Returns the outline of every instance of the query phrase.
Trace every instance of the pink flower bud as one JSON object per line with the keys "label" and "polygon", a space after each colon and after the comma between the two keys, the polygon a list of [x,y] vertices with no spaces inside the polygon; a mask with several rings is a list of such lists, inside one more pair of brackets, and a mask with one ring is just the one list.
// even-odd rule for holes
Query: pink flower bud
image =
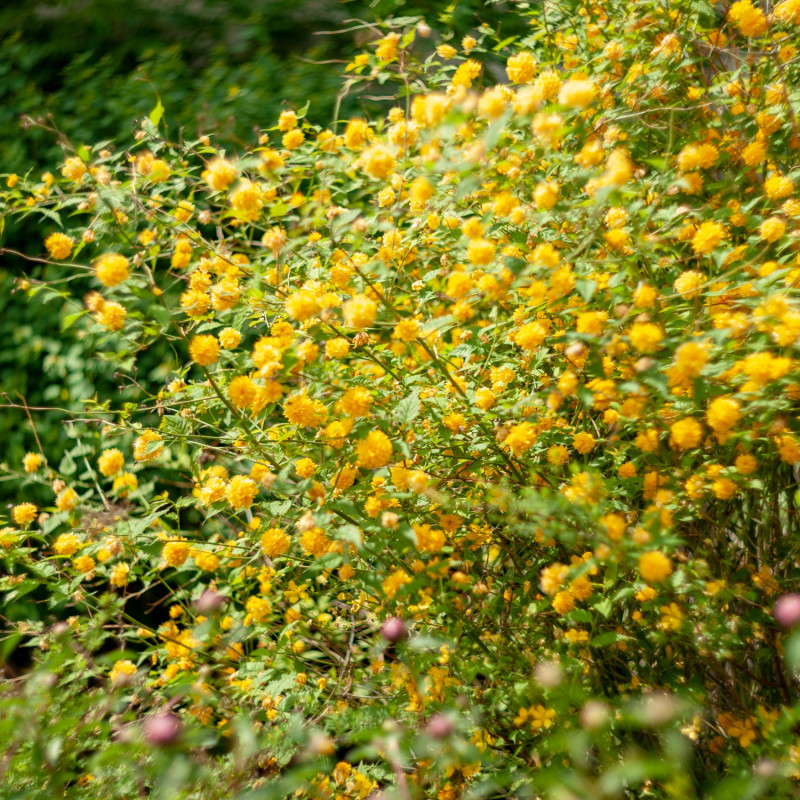
{"label": "pink flower bud", "polygon": [[777,600],[774,606],[773,613],[774,617],[781,627],[788,629],[800,623],[800,594],[794,593],[790,593],[782,596]]}
{"label": "pink flower bud", "polygon": [[453,733],[454,727],[450,718],[443,714],[437,713],[431,717],[426,728],[426,732],[432,737],[436,739],[444,739],[448,737]]}
{"label": "pink flower bud", "polygon": [[200,614],[207,615],[218,611],[224,606],[226,599],[223,595],[213,590],[205,590],[196,601],[196,608]]}
{"label": "pink flower bud", "polygon": [[160,746],[168,745],[176,741],[180,735],[181,725],[179,718],[173,713],[168,712],[166,713],[158,713],[147,718],[144,724],[144,732],[146,741],[150,744]]}
{"label": "pink flower bud", "polygon": [[385,620],[381,627],[381,635],[389,642],[397,642],[405,638],[407,633],[407,629],[403,620],[398,617],[390,617]]}

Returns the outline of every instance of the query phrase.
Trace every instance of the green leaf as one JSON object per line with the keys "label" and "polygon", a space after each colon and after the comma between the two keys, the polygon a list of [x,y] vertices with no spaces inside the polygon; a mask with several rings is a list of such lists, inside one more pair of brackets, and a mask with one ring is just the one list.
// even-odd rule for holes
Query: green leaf
{"label": "green leaf", "polygon": [[419,393],[416,391],[398,402],[395,408],[393,417],[399,426],[409,426],[419,414],[421,405],[419,397]]}
{"label": "green leaf", "polygon": [[164,112],[164,107],[159,99],[156,106],[151,112],[149,116],[149,120],[151,121],[154,126],[158,126],[159,123],[163,116]]}
{"label": "green leaf", "polygon": [[77,320],[83,316],[87,312],[81,311],[76,313],[68,315],[65,317],[62,323],[62,331],[64,331],[71,327]]}
{"label": "green leaf", "polygon": [[785,660],[788,668],[793,672],[797,670],[800,666],[800,630],[791,636],[787,641],[785,645]]}
{"label": "green leaf", "polygon": [[590,642],[590,646],[601,648],[621,640],[628,640],[630,637],[614,631],[610,631],[593,638]]}

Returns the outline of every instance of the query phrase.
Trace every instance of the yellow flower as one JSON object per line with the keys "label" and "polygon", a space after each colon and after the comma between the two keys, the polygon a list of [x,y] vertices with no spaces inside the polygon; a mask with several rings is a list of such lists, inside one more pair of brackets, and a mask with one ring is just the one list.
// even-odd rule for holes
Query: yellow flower
{"label": "yellow flower", "polygon": [[27,502],[13,507],[11,511],[14,522],[21,526],[26,527],[36,519],[38,512],[37,506],[31,503]]}
{"label": "yellow flower", "polygon": [[360,160],[362,166],[365,172],[371,177],[377,179],[383,179],[389,176],[393,172],[396,161],[395,157],[391,150],[385,145],[380,143],[367,148],[362,154]]}
{"label": "yellow flower", "polygon": [[248,180],[241,180],[230,196],[229,201],[232,209],[242,220],[250,222],[256,221],[265,202],[265,194],[261,186]]}
{"label": "yellow flower", "polygon": [[780,217],[770,217],[762,222],[759,229],[761,239],[770,243],[777,241],[784,235],[786,228],[786,224]]}
{"label": "yellow flower", "polygon": [[58,555],[72,556],[80,549],[81,543],[78,537],[72,533],[66,533],[59,536],[54,543],[53,548]]}
{"label": "yellow flower", "polygon": [[128,585],[130,566],[126,563],[122,562],[115,565],[112,569],[109,581],[113,587],[122,588]]}
{"label": "yellow flower", "polygon": [[739,402],[729,397],[719,397],[712,401],[709,406],[707,413],[707,421],[709,426],[717,433],[724,433],[728,431],[736,425],[741,415]]}
{"label": "yellow flower", "polygon": [[533,80],[537,65],[534,55],[529,51],[523,51],[508,58],[506,65],[506,71],[510,82],[520,84],[526,84]]}
{"label": "yellow flower", "polygon": [[189,543],[183,538],[167,541],[162,550],[162,557],[167,564],[172,567],[177,567],[182,565],[187,559],[190,553],[191,547]]}
{"label": "yellow flower", "polygon": [[327,410],[321,401],[310,398],[303,392],[289,397],[284,404],[284,415],[290,423],[303,427],[319,427],[324,423],[327,417]]}
{"label": "yellow flower", "polygon": [[642,578],[649,583],[658,583],[664,581],[673,571],[671,560],[660,551],[657,550],[644,553],[639,559],[638,570]]}
{"label": "yellow flower", "polygon": [[454,74],[451,82],[453,87],[471,88],[473,81],[480,75],[482,68],[481,63],[473,59],[468,59],[459,66]]}
{"label": "yellow flower", "polygon": [[535,427],[530,422],[523,422],[513,426],[504,442],[504,446],[508,448],[517,458],[532,448],[536,441],[537,436]]}
{"label": "yellow flower", "polygon": [[766,31],[767,25],[766,17],[760,8],[755,7],[750,0],[737,0],[728,10],[728,19],[733,22],[743,35],[749,37],[756,37],[761,35]]}
{"label": "yellow flower", "polygon": [[98,459],[98,468],[103,476],[108,477],[114,475],[123,469],[124,465],[124,456],[120,450],[116,448],[111,448],[103,451]]}
{"label": "yellow flower", "polygon": [[358,443],[356,450],[359,465],[368,469],[378,469],[387,465],[391,459],[393,451],[392,443],[386,434],[379,430],[374,430],[369,433],[365,439]]}
{"label": "yellow flower", "polygon": [[111,288],[127,280],[129,276],[129,263],[126,257],[117,253],[106,253],[99,257],[94,264],[95,277],[105,286]]}
{"label": "yellow flower", "polygon": [[706,221],[701,224],[695,233],[692,240],[692,247],[694,252],[700,255],[709,253],[714,250],[727,235],[725,228],[719,223],[711,221]]}
{"label": "yellow flower", "polygon": [[637,352],[648,353],[655,352],[659,347],[664,335],[662,330],[657,324],[638,322],[632,325],[629,331],[629,337],[632,345]]}
{"label": "yellow flower", "polygon": [[585,455],[592,451],[596,443],[593,435],[584,431],[580,431],[573,439],[573,446],[578,453]]}
{"label": "yellow flower", "polygon": [[597,87],[593,82],[586,80],[568,80],[560,87],[558,99],[559,104],[574,108],[582,109],[587,107],[595,97],[597,93]]}
{"label": "yellow flower", "polygon": [[291,545],[291,539],[282,528],[270,528],[262,535],[260,540],[261,548],[268,557],[273,559],[286,553]]}
{"label": "yellow flower", "polygon": [[531,723],[531,727],[534,731],[541,730],[551,727],[556,714],[555,709],[549,709],[541,705],[537,705],[528,709],[528,717]]}
{"label": "yellow flower", "polygon": [[673,423],[670,427],[670,446],[680,450],[692,449],[698,446],[702,440],[703,430],[699,422],[692,418],[685,418]]}
{"label": "yellow flower", "polygon": [[73,510],[76,506],[79,499],[77,494],[73,488],[67,487],[59,493],[56,499],[56,506],[61,512]]}
{"label": "yellow flower", "polygon": [[359,330],[372,326],[374,324],[377,314],[377,304],[375,301],[363,294],[357,294],[350,300],[346,302],[342,308],[345,323],[350,327]]}
{"label": "yellow flower", "polygon": [[127,683],[131,676],[135,675],[137,671],[136,666],[129,660],[120,660],[115,663],[109,675],[112,685],[122,685]]}
{"label": "yellow flower", "polygon": [[206,169],[202,173],[201,177],[205,180],[213,191],[224,191],[235,181],[238,176],[238,169],[229,161],[221,157],[216,157],[209,162]]}
{"label": "yellow flower", "polygon": [[216,338],[212,335],[197,335],[190,341],[189,352],[190,356],[193,361],[201,366],[208,366],[214,363],[218,360],[220,352],[219,344]]}
{"label": "yellow flower", "polygon": [[37,471],[44,461],[43,457],[39,453],[28,452],[23,458],[23,466],[26,473],[33,473]]}
{"label": "yellow flower", "polygon": [[137,461],[149,461],[158,457],[163,451],[162,437],[156,431],[150,430],[145,430],[134,442],[133,449],[134,459]]}
{"label": "yellow flower", "polygon": [[64,234],[56,232],[47,237],[44,243],[49,255],[56,260],[65,260],[70,256],[73,246],[73,240],[68,236]]}

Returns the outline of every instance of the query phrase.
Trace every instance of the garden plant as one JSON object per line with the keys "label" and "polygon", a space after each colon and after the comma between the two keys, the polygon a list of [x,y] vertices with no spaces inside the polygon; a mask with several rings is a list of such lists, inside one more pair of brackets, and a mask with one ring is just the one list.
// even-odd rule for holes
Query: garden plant
{"label": "garden plant", "polygon": [[11,798],[521,798],[790,798],[800,789],[800,444],[800,0],[712,5],[698,0],[516,3],[517,36],[485,24],[458,38],[413,16],[363,23],[367,44],[343,71],[341,97],[362,91],[381,111],[312,125],[306,107],[287,107],[246,146],[235,149],[170,125],[170,108],[159,102],[127,141],[75,142],[51,129],[65,155],[48,170],[3,174],[0,205],[5,224],[39,232],[14,302],[44,298],[85,359],[112,365],[116,388],[63,416],[67,447],[52,453],[39,445],[36,409],[23,403],[31,451],[6,471],[17,495],[0,532],[0,662],[0,796]]}

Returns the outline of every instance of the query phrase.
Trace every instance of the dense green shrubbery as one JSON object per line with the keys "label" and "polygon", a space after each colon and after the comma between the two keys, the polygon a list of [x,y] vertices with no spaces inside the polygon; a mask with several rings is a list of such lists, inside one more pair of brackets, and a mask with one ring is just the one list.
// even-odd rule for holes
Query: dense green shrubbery
{"label": "dense green shrubbery", "polygon": [[[370,798],[794,797],[800,776],[798,470],[800,466],[799,62],[795,43],[800,0],[784,0],[769,15],[741,0],[720,16],[706,3],[619,0],[601,6],[578,2],[519,9],[526,34],[510,39],[491,27],[448,43],[418,19],[402,18],[354,56],[346,71],[365,93],[394,97],[387,110],[325,126],[285,109],[238,152],[204,136],[180,138],[166,130],[160,105],[126,143],[66,144],[67,156],[46,177],[7,175],[0,199],[5,216],[38,230],[36,263],[47,267],[18,284],[35,303],[49,299],[80,347],[73,358],[100,357],[95,395],[69,427],[66,453],[38,445],[8,469],[19,490],[0,537],[6,617],[2,654],[12,675],[0,697],[0,775],[9,797]],[[508,81],[483,80],[499,59]]]}
{"label": "dense green shrubbery", "polygon": [[[287,3],[264,0],[164,4],[145,0],[61,1],[10,5],[0,11],[0,166],[7,172],[29,173],[35,179],[63,157],[61,134],[77,145],[106,140],[127,141],[137,120],[145,118],[160,101],[166,110],[162,126],[174,139],[209,134],[217,144],[235,152],[253,140],[255,132],[286,108],[307,107],[310,121],[327,124],[337,108],[345,119],[362,108],[381,108],[380,92],[349,92],[337,99],[344,87],[339,73],[355,51],[356,45],[376,36],[371,22],[376,14],[419,13],[445,20],[455,38],[484,20],[519,32],[525,23],[516,16],[506,18],[507,5],[460,2],[449,8],[440,3],[402,3],[395,0],[382,0],[374,7],[358,2]],[[3,459],[14,464],[32,444],[33,436],[23,410],[7,406],[20,403],[20,393],[31,406],[60,406],[71,412],[80,411],[86,398],[108,395],[114,383],[114,366],[86,357],[88,341],[75,341],[75,330],[62,330],[56,321],[61,314],[58,299],[36,299],[26,306],[13,300],[14,282],[22,275],[51,280],[55,272],[5,252],[0,263],[0,339],[14,343],[0,354],[0,392],[8,393],[0,424],[0,437],[6,443]],[[27,221],[10,220],[0,230],[0,244],[30,256],[37,253],[38,228]],[[68,447],[64,432],[65,414],[39,414],[38,430],[51,452]],[[161,364],[162,354],[141,363],[140,381]],[[0,482],[0,497],[12,497],[13,491]],[[366,24],[347,21],[366,17]],[[318,36],[315,31],[337,31]]]}

